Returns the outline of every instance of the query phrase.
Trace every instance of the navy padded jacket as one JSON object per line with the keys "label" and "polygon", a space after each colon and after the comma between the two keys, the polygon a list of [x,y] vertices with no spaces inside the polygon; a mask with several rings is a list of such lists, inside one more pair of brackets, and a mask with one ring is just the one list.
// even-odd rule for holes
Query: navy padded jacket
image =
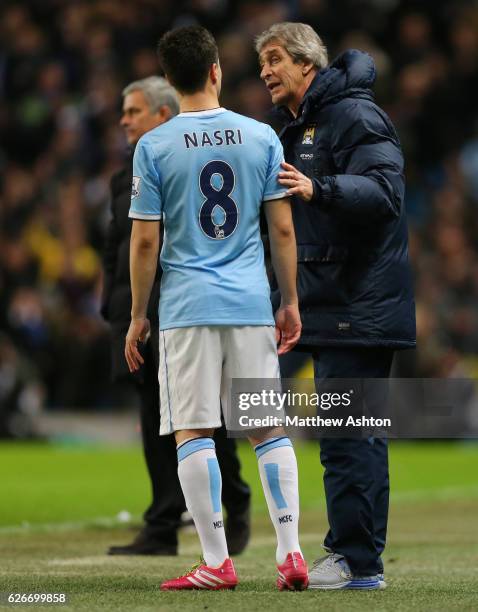
{"label": "navy padded jacket", "polygon": [[279,135],[284,146],[285,159],[313,181],[314,197],[310,203],[294,197],[292,202],[293,216],[298,247],[298,289],[303,330],[298,348],[329,346],[360,346],[406,348],[415,346],[415,310],[411,274],[408,258],[408,240],[404,201],[403,158],[398,137],[387,115],[375,104],[372,89],[376,74],[373,59],[363,52],[349,49],[316,75],[303,100],[296,119],[287,111],[281,109],[283,126]]}

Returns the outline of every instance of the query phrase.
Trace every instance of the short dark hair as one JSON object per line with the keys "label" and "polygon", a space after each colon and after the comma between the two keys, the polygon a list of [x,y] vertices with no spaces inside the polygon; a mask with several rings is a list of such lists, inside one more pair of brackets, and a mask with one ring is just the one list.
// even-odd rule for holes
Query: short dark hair
{"label": "short dark hair", "polygon": [[158,46],[158,55],[160,63],[171,84],[181,93],[192,94],[203,89],[206,83],[211,64],[218,62],[218,49],[215,39],[209,31],[201,26],[194,25],[178,28],[167,32],[160,40]]}

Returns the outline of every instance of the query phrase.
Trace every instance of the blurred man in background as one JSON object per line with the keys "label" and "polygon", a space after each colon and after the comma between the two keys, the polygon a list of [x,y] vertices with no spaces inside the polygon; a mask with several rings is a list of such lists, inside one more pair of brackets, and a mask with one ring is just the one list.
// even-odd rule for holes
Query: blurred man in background
{"label": "blurred man in background", "polygon": [[[177,474],[177,456],[174,436],[159,436],[160,423],[158,374],[159,360],[158,306],[162,269],[158,266],[147,313],[152,324],[151,336],[142,348],[144,361],[143,367],[133,375],[129,374],[124,355],[124,338],[130,322],[131,300],[129,269],[129,247],[132,221],[128,217],[130,204],[132,177],[132,158],[126,167],[113,176],[111,182],[111,207],[112,217],[106,238],[104,253],[104,284],[102,314],[111,325],[113,378],[118,381],[128,380],[134,383],[139,394],[142,438],[144,453],[152,487],[153,501],[144,514],[145,526],[130,545],[110,547],[109,554],[146,554],[177,555],[177,532],[182,514],[186,509]],[[120,122],[133,153],[137,142],[144,133],[167,121],[178,113],[179,105],[175,90],[162,78],[153,76],[132,83],[123,90],[123,114]],[[240,477],[240,464],[236,454],[235,440],[226,438],[224,426],[216,435],[219,461],[225,465],[226,478],[223,489],[223,499],[227,512],[226,533],[232,554],[238,554],[246,547],[249,536],[249,512],[250,490]]]}
{"label": "blurred man in background", "polygon": [[[375,65],[370,55],[354,50],[345,51],[328,67],[327,50],[311,26],[298,23],[281,23],[271,27],[256,38],[256,49],[259,54],[261,74],[282,119],[281,137],[286,161],[279,179],[293,197],[293,216],[298,248],[298,292],[303,331],[299,344],[301,349],[313,353],[315,382],[333,378],[385,379],[389,377],[394,351],[415,346],[415,318],[413,294],[408,260],[407,229],[403,200],[404,194],[403,158],[397,135],[388,117],[374,102]],[[381,554],[384,550],[387,527],[389,488],[387,440],[370,437],[358,439],[321,438],[321,451],[329,524],[324,546],[328,554],[315,563],[310,575],[310,588],[344,588],[367,589],[385,587]]]}

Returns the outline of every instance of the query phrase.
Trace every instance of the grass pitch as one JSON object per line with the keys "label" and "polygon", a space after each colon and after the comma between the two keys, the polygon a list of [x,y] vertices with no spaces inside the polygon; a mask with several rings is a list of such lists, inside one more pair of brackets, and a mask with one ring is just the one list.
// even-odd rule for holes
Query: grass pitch
{"label": "grass pitch", "polygon": [[[105,551],[109,545],[126,542],[135,535],[128,525],[119,525],[115,518],[120,511],[127,510],[137,519],[148,502],[148,484],[139,450],[38,445],[0,444],[0,464],[2,468],[0,518],[0,592],[60,592],[68,594],[69,604],[59,608],[73,610],[209,610],[285,610],[297,606],[304,610],[424,610],[478,610],[478,486],[476,478],[478,446],[470,444],[419,443],[395,443],[391,448],[392,499],[388,548],[384,556],[388,589],[380,592],[324,592],[280,593],[275,590],[274,537],[261,491],[254,454],[247,446],[241,447],[245,476],[253,488],[253,536],[250,547],[236,562],[241,583],[235,592],[160,593],[159,584],[163,579],[178,575],[197,560],[199,549],[196,535],[182,533],[179,557],[107,557]],[[297,444],[302,502],[301,533],[304,552],[309,562],[322,553],[320,546],[326,527],[325,510],[318,453],[316,444]],[[31,609],[37,606],[0,605],[0,610]],[[42,610],[60,607],[42,605]]]}

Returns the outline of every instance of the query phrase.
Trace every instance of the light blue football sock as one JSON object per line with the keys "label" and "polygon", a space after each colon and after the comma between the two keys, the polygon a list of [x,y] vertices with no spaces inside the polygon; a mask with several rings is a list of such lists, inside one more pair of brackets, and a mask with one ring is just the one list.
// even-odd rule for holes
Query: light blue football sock
{"label": "light blue football sock", "polygon": [[177,447],[178,457],[178,474],[188,510],[192,516],[198,533],[202,548],[204,560],[208,566],[215,567],[222,564],[228,556],[227,546],[224,529],[221,499],[222,479],[216,455],[214,441],[210,438],[196,438],[185,442]]}
{"label": "light blue football sock", "polygon": [[261,480],[269,511],[277,536],[277,544],[276,559],[278,564],[283,564],[289,552],[301,552],[298,536],[299,506],[298,481],[297,463],[294,450],[290,441],[287,437],[281,437],[268,439],[255,447]]}

